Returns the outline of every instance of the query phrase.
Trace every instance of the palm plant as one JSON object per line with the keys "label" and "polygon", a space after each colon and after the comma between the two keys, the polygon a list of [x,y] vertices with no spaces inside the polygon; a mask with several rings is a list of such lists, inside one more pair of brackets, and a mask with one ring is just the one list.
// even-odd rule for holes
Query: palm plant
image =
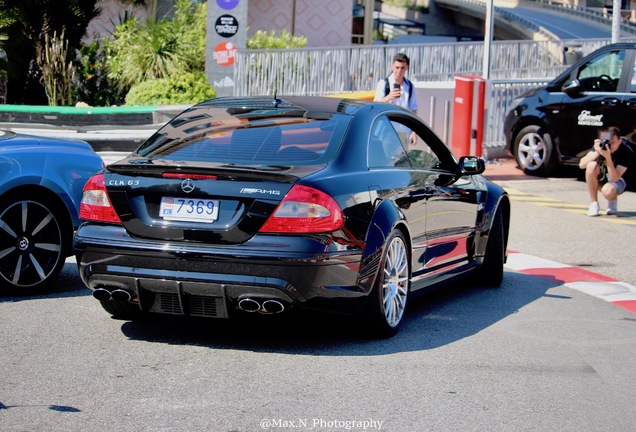
{"label": "palm plant", "polygon": [[64,31],[58,38],[55,31],[52,38],[46,35],[44,45],[39,48],[38,52],[37,63],[42,73],[41,80],[44,86],[48,100],[50,106],[55,106],[59,105],[64,106],[72,105],[74,70],[72,62],[67,62],[68,54],[68,41],[64,37]]}
{"label": "palm plant", "polygon": [[8,12],[3,0],[0,0],[0,103],[6,103],[7,97],[8,60],[5,48],[6,40],[8,40],[8,36],[5,32],[11,24],[13,24],[14,20]]}
{"label": "palm plant", "polygon": [[[4,15],[13,21],[7,26],[6,31],[10,38],[5,49],[9,60],[8,71],[8,85],[11,90],[8,98],[10,102],[40,104],[48,102],[41,81],[42,74],[37,65],[38,52],[42,51],[46,38],[52,37],[54,33],[60,34],[63,30],[68,44],[68,55],[74,56],[75,50],[79,47],[87,25],[100,12],[95,0],[3,0],[2,8]],[[67,62],[72,59],[68,57]]]}
{"label": "palm plant", "polygon": [[[55,33],[60,34],[64,31],[68,45],[66,62],[71,61],[82,44],[81,40],[85,34],[88,23],[100,13],[100,0],[1,0],[0,5],[0,18],[11,20],[2,31],[10,36],[9,43],[4,44],[9,62],[7,69],[8,85],[11,90],[8,102],[38,104],[46,103],[47,99],[41,80],[41,72],[37,65],[38,52],[43,49],[46,37],[51,38]],[[122,2],[137,5],[145,5],[147,0],[121,0]]]}
{"label": "palm plant", "polygon": [[175,17],[171,20],[149,21],[142,23],[133,18],[117,26],[112,39],[107,45],[109,56],[109,77],[116,80],[122,88],[126,89],[141,82],[161,78],[167,78],[187,72],[192,72],[204,69],[205,53],[205,34],[207,14],[207,6],[204,2],[194,5],[188,0],[179,0],[176,6]]}

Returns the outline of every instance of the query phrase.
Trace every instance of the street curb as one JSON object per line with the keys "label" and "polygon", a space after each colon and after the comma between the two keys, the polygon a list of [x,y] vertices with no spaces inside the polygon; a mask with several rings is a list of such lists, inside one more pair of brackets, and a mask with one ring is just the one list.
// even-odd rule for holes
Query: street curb
{"label": "street curb", "polygon": [[505,268],[520,273],[529,275],[556,282],[568,287],[611,303],[629,312],[636,313],[636,287],[609,277],[583,269],[530,255],[508,250],[508,258]]}

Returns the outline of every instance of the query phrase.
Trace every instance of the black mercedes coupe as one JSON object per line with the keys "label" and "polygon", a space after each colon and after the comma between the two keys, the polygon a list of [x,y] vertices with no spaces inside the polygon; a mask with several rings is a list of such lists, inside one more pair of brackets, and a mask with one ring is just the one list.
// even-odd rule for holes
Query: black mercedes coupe
{"label": "black mercedes coupe", "polygon": [[[242,314],[277,314],[293,308],[362,316],[366,327],[379,336],[391,336],[399,330],[409,298],[469,274],[471,284],[499,286],[503,279],[511,206],[505,190],[483,177],[484,160],[470,156],[456,157],[422,120],[407,110],[389,104],[325,97],[222,97],[196,104],[174,118],[126,158],[105,168],[86,183],[80,208],[81,224],[75,235],[75,250],[81,277],[107,312],[128,320],[147,313],[226,318]],[[417,145],[407,143],[411,131],[418,135]]]}

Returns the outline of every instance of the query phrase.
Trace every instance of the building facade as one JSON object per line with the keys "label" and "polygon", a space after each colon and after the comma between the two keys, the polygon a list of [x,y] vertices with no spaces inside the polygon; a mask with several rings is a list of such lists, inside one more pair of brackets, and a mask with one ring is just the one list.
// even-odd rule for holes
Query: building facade
{"label": "building facade", "polygon": [[[248,2],[248,22],[247,37],[251,36],[258,30],[269,31],[274,30],[278,33],[284,29],[295,36],[306,36],[308,47],[343,46],[351,45],[353,2],[348,0],[238,0]],[[127,15],[136,17],[140,20],[146,20],[150,18],[159,19],[170,17],[176,0],[150,0],[146,8],[135,7],[124,5],[118,0],[103,0],[100,4],[102,11],[101,15],[90,23],[87,32],[87,36],[90,40],[96,35],[107,35],[112,33],[115,24],[119,23]]]}

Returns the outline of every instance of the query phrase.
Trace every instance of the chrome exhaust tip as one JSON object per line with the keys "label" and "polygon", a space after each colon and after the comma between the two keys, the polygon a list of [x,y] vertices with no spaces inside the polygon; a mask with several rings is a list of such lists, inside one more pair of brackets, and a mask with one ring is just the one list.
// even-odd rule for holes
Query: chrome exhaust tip
{"label": "chrome exhaust tip", "polygon": [[100,301],[107,301],[111,299],[111,292],[106,289],[102,288],[98,288],[94,290],[92,294],[94,298]]}
{"label": "chrome exhaust tip", "polygon": [[125,290],[121,289],[116,289],[110,293],[111,299],[116,301],[123,302],[128,302],[131,298],[131,296],[129,292]]}
{"label": "chrome exhaust tip", "polygon": [[285,307],[282,303],[276,300],[267,300],[263,302],[262,306],[263,310],[267,313],[273,314],[280,313],[284,311]]}
{"label": "chrome exhaust tip", "polygon": [[261,306],[259,302],[253,299],[249,298],[244,298],[238,302],[238,306],[240,310],[247,312],[258,312],[261,308]]}

